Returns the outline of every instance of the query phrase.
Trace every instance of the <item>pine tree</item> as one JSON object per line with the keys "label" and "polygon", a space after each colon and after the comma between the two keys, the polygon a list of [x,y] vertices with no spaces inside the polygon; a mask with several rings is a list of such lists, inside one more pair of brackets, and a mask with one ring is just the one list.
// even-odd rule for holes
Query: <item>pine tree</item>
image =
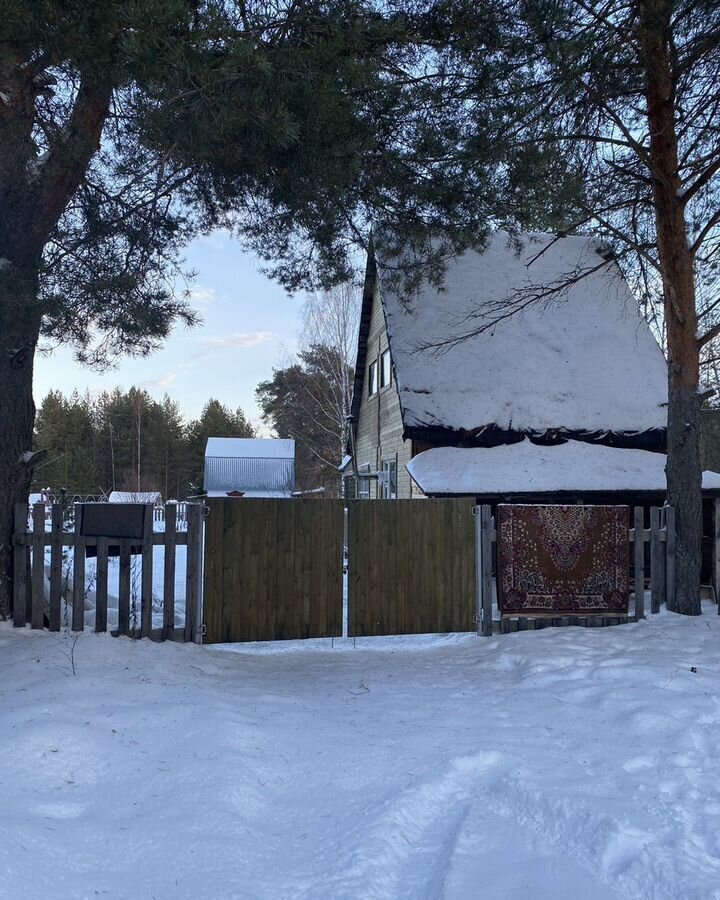
{"label": "pine tree", "polygon": [[420,2],[407,7],[352,0],[265,3],[253,0],[108,0],[99,4],[69,0],[0,0],[0,431],[0,611],[11,608],[12,506],[26,497],[32,474],[18,462],[32,443],[34,412],[32,397],[33,358],[41,333],[76,347],[80,360],[103,365],[113,354],[145,354],[159,345],[176,321],[193,324],[196,314],[169,285],[180,271],[179,252],[195,233],[220,225],[235,229],[288,287],[331,282],[349,275],[354,242],[362,241],[369,221],[379,212],[409,240],[426,245],[430,233],[445,247],[482,239],[489,215],[498,215],[495,175],[507,163],[487,144],[461,160],[446,158],[445,148],[459,146],[464,129],[462,102],[444,94],[442,80],[422,77],[424,50],[434,52],[449,26],[441,6]]}

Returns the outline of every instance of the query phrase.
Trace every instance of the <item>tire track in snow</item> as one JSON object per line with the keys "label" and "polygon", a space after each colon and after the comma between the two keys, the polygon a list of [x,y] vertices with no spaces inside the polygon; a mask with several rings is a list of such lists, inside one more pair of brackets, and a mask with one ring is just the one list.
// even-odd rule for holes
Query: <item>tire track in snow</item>
{"label": "tire track in snow", "polygon": [[[341,853],[334,871],[324,882],[321,890],[310,889],[303,897],[345,897],[360,900],[400,900],[407,897],[416,900],[432,900],[441,896],[453,850],[481,780],[501,770],[501,755],[492,751],[481,751],[472,755],[455,759],[447,772],[437,778],[409,787],[387,800],[370,828],[364,820],[358,833],[365,835],[350,853]],[[357,835],[351,833],[343,835],[342,846],[350,846]]]}

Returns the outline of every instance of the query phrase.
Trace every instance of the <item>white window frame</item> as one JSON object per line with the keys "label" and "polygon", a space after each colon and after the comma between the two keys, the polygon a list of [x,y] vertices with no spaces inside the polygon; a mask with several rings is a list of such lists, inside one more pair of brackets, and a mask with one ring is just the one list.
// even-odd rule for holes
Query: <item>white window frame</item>
{"label": "white window frame", "polygon": [[382,468],[382,472],[384,476],[382,482],[382,499],[397,499],[397,459],[392,459],[383,461]]}
{"label": "white window frame", "polygon": [[370,499],[370,477],[359,474],[356,480],[356,499]]}
{"label": "white window frame", "polygon": [[390,354],[390,350],[387,349],[380,354],[379,373],[380,380],[379,384],[380,390],[392,384],[392,370]]}
{"label": "white window frame", "polygon": [[378,362],[377,359],[369,363],[368,376],[368,397],[374,397],[378,392]]}

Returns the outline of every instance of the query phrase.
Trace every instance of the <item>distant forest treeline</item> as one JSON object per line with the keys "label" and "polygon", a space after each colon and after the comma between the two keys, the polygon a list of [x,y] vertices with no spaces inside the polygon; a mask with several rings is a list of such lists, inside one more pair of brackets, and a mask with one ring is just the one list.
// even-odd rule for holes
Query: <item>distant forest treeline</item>
{"label": "distant forest treeline", "polygon": [[[160,491],[164,499],[184,499],[191,490],[202,486],[205,445],[208,437],[255,437],[255,432],[241,408],[233,411],[215,399],[208,400],[198,420],[184,421],[178,405],[167,396],[157,403],[146,391],[134,387],[125,392],[118,389],[95,396],[73,392],[69,397],[56,390],[47,394],[37,411],[34,440],[35,449],[48,449],[48,460],[34,470],[33,490],[65,488],[71,494],[97,495],[114,490]],[[328,496],[338,496],[340,488],[338,466],[346,449],[353,371],[345,362],[347,354],[321,343],[313,343],[284,368],[273,369],[273,377],[259,384],[255,393],[264,423],[278,436],[296,441],[295,488],[302,491],[323,488]]]}
{"label": "distant forest treeline", "polygon": [[117,389],[96,397],[74,393],[68,397],[57,391],[51,391],[43,400],[37,413],[35,429],[35,448],[49,450],[47,461],[35,470],[33,485],[36,490],[48,487],[55,491],[65,487],[69,492],[95,495],[114,490],[159,491],[165,499],[183,499],[193,487],[201,485],[205,444],[208,436],[231,437],[253,437],[256,433],[241,409],[233,411],[215,399],[209,399],[198,420],[184,421],[177,404],[166,396],[158,403],[144,390],[132,388],[126,392]]}

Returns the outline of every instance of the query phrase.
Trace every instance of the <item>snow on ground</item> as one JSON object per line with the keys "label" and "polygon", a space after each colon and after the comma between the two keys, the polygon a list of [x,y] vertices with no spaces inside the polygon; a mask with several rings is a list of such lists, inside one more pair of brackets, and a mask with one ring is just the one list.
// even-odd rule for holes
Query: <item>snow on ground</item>
{"label": "snow on ground", "polygon": [[612,900],[709,900],[720,897],[720,686],[720,619],[709,604],[703,618],[686,619],[664,613],[643,623],[604,629],[548,629],[483,639],[473,635],[285,643],[213,648],[83,634],[75,647],[77,676],[71,674],[66,656],[71,638],[0,626],[1,840],[2,896],[10,898],[314,898],[445,898],[449,900]]}
{"label": "snow on ground", "polygon": [[[161,628],[163,623],[164,571],[164,546],[154,546],[153,551],[153,628]],[[186,568],[187,546],[176,546],[175,587],[175,627],[183,627],[185,620]],[[119,557],[111,555],[108,559],[108,628],[117,628],[119,595]],[[85,625],[94,629],[95,621],[96,593],[96,557],[88,557],[85,562]],[[69,623],[72,618],[72,596],[73,548],[66,548],[63,562],[63,583],[66,602],[63,606],[63,623]],[[139,620],[141,603],[141,578],[142,570],[141,555],[131,556],[131,603]],[[46,552],[46,598],[49,598],[50,548]]]}

